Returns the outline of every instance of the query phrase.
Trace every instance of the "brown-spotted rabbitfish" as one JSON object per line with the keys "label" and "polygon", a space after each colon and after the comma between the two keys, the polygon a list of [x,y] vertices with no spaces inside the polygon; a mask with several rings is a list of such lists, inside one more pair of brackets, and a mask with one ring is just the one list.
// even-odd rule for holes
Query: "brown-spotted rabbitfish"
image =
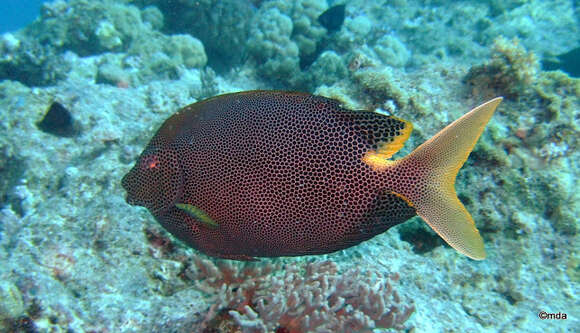
{"label": "brown-spotted rabbitfish", "polygon": [[454,187],[456,176],[501,100],[497,98],[480,105],[453,122],[405,157],[396,160],[390,159],[411,135],[412,124],[404,120],[367,111],[354,111],[343,108],[338,101],[305,93],[274,91],[250,91],[219,96],[187,106],[166,120],[147,146],[133,168],[122,180],[130,204],[144,206],[173,235],[191,246],[212,256],[241,260],[251,260],[257,257],[293,256],[328,253],[357,245],[414,216],[418,215],[448,243],[458,251],[473,259],[483,259],[485,255],[483,242],[471,216],[458,199]]}

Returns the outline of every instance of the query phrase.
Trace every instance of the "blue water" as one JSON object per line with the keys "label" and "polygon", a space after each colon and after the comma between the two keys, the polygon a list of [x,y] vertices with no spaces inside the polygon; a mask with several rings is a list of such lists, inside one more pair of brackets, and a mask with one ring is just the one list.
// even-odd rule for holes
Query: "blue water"
{"label": "blue water", "polygon": [[38,16],[41,4],[46,1],[40,0],[2,0],[0,20],[0,33],[13,31],[21,28],[32,21]]}

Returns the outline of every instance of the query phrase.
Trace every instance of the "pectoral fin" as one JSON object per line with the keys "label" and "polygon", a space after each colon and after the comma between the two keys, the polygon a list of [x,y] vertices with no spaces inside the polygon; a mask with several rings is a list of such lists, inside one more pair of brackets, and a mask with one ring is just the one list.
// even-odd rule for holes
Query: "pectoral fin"
{"label": "pectoral fin", "polygon": [[175,206],[200,223],[205,226],[209,228],[215,229],[220,225],[216,222],[202,210],[190,204],[182,203],[176,203]]}

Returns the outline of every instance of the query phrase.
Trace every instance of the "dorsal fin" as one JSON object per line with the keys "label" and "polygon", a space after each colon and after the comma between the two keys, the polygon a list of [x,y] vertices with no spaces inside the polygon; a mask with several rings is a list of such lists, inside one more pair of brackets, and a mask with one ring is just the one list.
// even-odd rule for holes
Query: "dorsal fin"
{"label": "dorsal fin", "polygon": [[370,148],[365,157],[365,162],[373,167],[374,160],[386,160],[390,158],[403,147],[404,143],[410,136],[413,127],[411,123],[405,120],[392,116],[388,116],[370,111],[359,111],[343,110],[341,116],[352,125],[356,132],[363,136]]}

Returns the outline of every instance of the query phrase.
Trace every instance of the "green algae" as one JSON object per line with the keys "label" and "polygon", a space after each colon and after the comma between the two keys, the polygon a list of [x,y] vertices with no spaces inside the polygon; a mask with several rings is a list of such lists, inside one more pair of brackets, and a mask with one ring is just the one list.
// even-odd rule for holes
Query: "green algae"
{"label": "green algae", "polygon": [[491,53],[491,60],[484,64],[472,67],[464,80],[470,85],[472,94],[485,96],[500,95],[513,99],[517,98],[526,92],[534,82],[537,73],[539,69],[539,63],[534,53],[528,51],[522,46],[517,38],[510,40],[499,36],[494,42]]}

